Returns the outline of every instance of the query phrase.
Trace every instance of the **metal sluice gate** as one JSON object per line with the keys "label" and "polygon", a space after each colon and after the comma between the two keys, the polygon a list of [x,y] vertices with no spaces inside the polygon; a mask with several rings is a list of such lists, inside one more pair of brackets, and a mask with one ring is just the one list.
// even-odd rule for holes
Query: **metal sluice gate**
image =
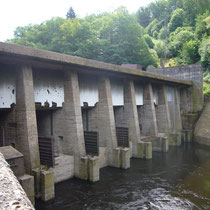
{"label": "metal sluice gate", "polygon": [[118,146],[123,147],[129,147],[128,132],[128,128],[122,127],[116,127],[116,133]]}
{"label": "metal sluice gate", "polygon": [[41,165],[47,165],[49,167],[54,167],[55,163],[54,154],[54,139],[50,137],[38,137],[39,149],[40,155],[40,159]]}
{"label": "metal sluice gate", "polygon": [[99,149],[98,136],[98,132],[90,131],[84,131],[84,135],[85,143],[86,153],[89,154],[98,156],[99,154]]}

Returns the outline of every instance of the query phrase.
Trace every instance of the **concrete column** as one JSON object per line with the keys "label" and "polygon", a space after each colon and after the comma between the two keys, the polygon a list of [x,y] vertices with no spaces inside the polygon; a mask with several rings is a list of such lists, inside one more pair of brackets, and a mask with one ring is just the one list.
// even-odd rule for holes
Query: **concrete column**
{"label": "concrete column", "polygon": [[147,83],[144,87],[143,92],[143,108],[141,118],[140,120],[142,121],[142,135],[147,136],[157,136],[158,132],[157,125],[156,117],[154,103],[153,92],[151,83]]}
{"label": "concrete column", "polygon": [[120,153],[120,149],[117,149],[117,145],[116,132],[114,115],[112,101],[111,89],[110,80],[108,77],[104,76],[103,75],[100,79],[99,84],[99,105],[98,118],[99,142],[99,146],[102,147],[107,147],[108,155],[108,164],[109,166],[120,167],[121,163]]}
{"label": "concrete column", "polygon": [[179,131],[179,133],[182,129],[181,113],[180,112],[179,96],[179,92],[178,88],[174,88],[175,96],[175,114],[176,118],[174,119],[176,119],[175,126],[175,130]]}
{"label": "concrete column", "polygon": [[[80,159],[86,155],[83,127],[81,111],[80,102],[79,86],[78,81],[78,76],[76,72],[68,70],[64,72],[65,76],[64,85],[64,107],[63,105],[64,113],[65,129],[64,134],[64,138],[65,144],[64,153],[68,155],[74,155],[75,165],[75,176],[83,179],[87,179],[87,171],[80,165],[83,165],[83,161]],[[82,170],[84,169],[85,171]]]}
{"label": "concrete column", "polygon": [[140,139],[140,132],[138,115],[137,110],[136,101],[135,90],[133,81],[129,80],[126,80],[124,84],[124,119],[126,120],[129,132],[129,138],[130,142],[129,144],[132,149],[132,155],[133,157],[137,157],[138,152],[137,151],[137,144],[139,143]]}
{"label": "concrete column", "polygon": [[36,168],[40,168],[40,160],[38,142],[37,125],[36,121],[36,117],[34,97],[33,76],[32,72],[32,68],[28,65],[23,65],[18,67],[17,72],[17,79],[16,102],[16,106],[17,128],[17,135],[18,141],[16,142],[16,146],[17,150],[24,154],[25,164],[26,173],[30,174],[32,170]]}
{"label": "concrete column", "polygon": [[156,115],[157,121],[158,133],[165,133],[166,135],[170,133],[171,129],[171,123],[169,110],[168,105],[166,90],[166,86],[164,85],[160,85],[158,89],[158,106],[156,108]]}

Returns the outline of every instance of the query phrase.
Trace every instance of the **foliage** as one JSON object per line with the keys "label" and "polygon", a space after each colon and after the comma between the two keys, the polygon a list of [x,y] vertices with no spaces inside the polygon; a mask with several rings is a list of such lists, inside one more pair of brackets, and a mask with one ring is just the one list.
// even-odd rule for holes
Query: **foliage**
{"label": "foliage", "polygon": [[74,55],[115,64],[130,63],[141,64],[145,70],[148,65],[155,66],[164,59],[169,58],[173,61],[170,64],[182,65],[196,63],[201,63],[205,71],[210,69],[210,11],[210,0],[157,0],[144,7],[140,7],[135,14],[129,14],[126,8],[122,7],[112,12],[105,12],[97,15],[93,14],[84,18],[77,18],[71,6],[67,14],[67,19],[59,18],[53,18],[40,24],[21,27],[17,28],[14,33],[14,39],[8,41],[10,42],[33,47]]}
{"label": "foliage", "polygon": [[144,38],[149,48],[153,48],[154,46],[154,44],[151,37],[147,34],[143,36],[145,37]]}
{"label": "foliage", "polygon": [[210,85],[210,71],[205,71],[203,74],[203,78],[204,82],[209,83]]}
{"label": "foliage", "polygon": [[175,31],[176,32],[171,33],[169,39],[170,40],[169,49],[171,53],[174,57],[178,56],[178,55],[181,51],[185,43],[195,39],[195,37],[194,33],[190,31],[192,29],[188,28],[182,28],[178,27]]}
{"label": "foliage", "polygon": [[210,11],[206,11],[205,13],[197,16],[196,19],[196,26],[195,30],[197,37],[197,38],[201,40],[203,36],[208,35],[209,37],[210,33],[210,26],[208,29],[206,20],[208,21],[207,17],[208,18],[210,18]]}
{"label": "foliage", "polygon": [[147,27],[151,20],[151,16],[149,8],[145,7],[140,7],[136,14],[138,19],[139,24],[144,27]]}
{"label": "foliage", "polygon": [[158,40],[155,42],[154,50],[156,51],[159,58],[163,58],[166,57],[164,56],[169,57],[169,52],[167,48],[166,47],[166,43],[164,41]]}
{"label": "foliage", "polygon": [[168,31],[166,27],[164,27],[160,30],[159,35],[159,39],[164,40],[168,38]]}
{"label": "foliage", "polygon": [[17,28],[14,35],[16,37],[10,41],[10,42],[54,51],[64,53],[111,63],[115,64],[130,63],[141,64],[145,68],[149,65],[156,65],[155,60],[151,54],[148,46],[145,41],[142,28],[139,24],[135,15],[130,15],[126,8],[121,7],[111,13],[104,13],[97,15],[92,15],[81,19],[79,18],[70,18],[66,19],[58,18],[54,18],[39,25],[31,25]]}
{"label": "foliage", "polygon": [[204,38],[200,46],[199,50],[199,54],[201,58],[201,62],[205,70],[209,70],[210,72],[210,37],[206,38]]}
{"label": "foliage", "polygon": [[67,20],[68,19],[72,19],[76,18],[76,15],[72,7],[70,7],[66,15]]}
{"label": "foliage", "polygon": [[159,20],[155,19],[147,26],[146,30],[149,35],[152,36],[152,30],[154,26],[159,22],[157,21]]}
{"label": "foliage", "polygon": [[177,60],[177,64],[180,65],[184,65],[193,64],[199,61],[200,60],[200,56],[198,52],[199,44],[200,46],[200,41],[198,40],[191,40],[189,41],[184,43],[182,50],[179,55]]}
{"label": "foliage", "polygon": [[203,92],[205,96],[210,96],[210,83],[203,82]]}
{"label": "foliage", "polygon": [[156,40],[158,37],[158,32],[156,31],[153,32],[153,36]]}
{"label": "foliage", "polygon": [[168,25],[169,27],[169,31],[172,32],[176,30],[176,28],[181,27],[183,26],[184,20],[183,22],[184,18],[184,10],[179,8],[177,9],[176,9],[172,16]]}

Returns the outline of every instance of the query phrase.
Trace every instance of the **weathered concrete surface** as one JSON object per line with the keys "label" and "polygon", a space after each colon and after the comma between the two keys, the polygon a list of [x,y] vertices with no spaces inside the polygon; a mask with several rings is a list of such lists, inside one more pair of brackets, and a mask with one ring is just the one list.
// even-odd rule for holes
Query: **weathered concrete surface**
{"label": "weathered concrete surface", "polygon": [[105,76],[100,77],[99,88],[99,105],[98,120],[99,142],[99,146],[102,147],[107,147],[108,163],[109,166],[118,167],[120,167],[120,151],[118,151],[117,146],[116,130],[115,125],[115,121],[113,107],[112,103],[111,86],[109,77]]}
{"label": "weathered concrete surface", "polygon": [[[65,143],[64,154],[69,155],[74,155],[74,170],[75,176],[82,179],[86,179],[86,174],[84,177],[84,172],[83,167],[80,166],[86,163],[81,159],[81,157],[85,157],[86,153],[85,148],[84,136],[81,111],[80,102],[79,88],[78,77],[77,73],[73,71],[71,72],[65,70],[64,93],[64,111],[65,131],[64,135],[66,138]],[[87,174],[87,169],[86,172]]]}
{"label": "weathered concrete surface", "polygon": [[152,143],[150,142],[146,142],[140,141],[137,146],[138,148],[138,156],[139,158],[148,159],[152,159]]}
{"label": "weathered concrete surface", "polygon": [[151,83],[148,83],[144,86],[143,91],[143,106],[141,106],[140,113],[140,119],[139,119],[142,129],[141,134],[145,136],[157,136],[158,132],[157,125],[156,115],[155,111],[153,94],[152,87]]}
{"label": "weathered concrete surface", "polygon": [[210,101],[207,101],[205,105],[205,107],[196,125],[194,133],[194,141],[200,144],[206,145],[210,146]]}
{"label": "weathered concrete surface", "polygon": [[33,76],[32,71],[32,67],[28,65],[22,65],[17,67],[18,76],[17,77],[17,82],[16,101],[17,99],[16,107],[17,129],[17,137],[16,146],[17,150],[21,152],[24,156],[26,173],[30,174],[33,169],[40,167],[40,160],[38,144],[38,139],[37,128],[35,108],[34,97]]}
{"label": "weathered concrete surface", "polygon": [[30,175],[26,174],[25,174],[22,176],[18,177],[18,179],[20,183],[27,195],[29,199],[32,203],[34,206],[35,202],[35,198],[34,185],[34,177]]}
{"label": "weathered concrete surface", "polygon": [[137,157],[137,145],[140,140],[140,134],[139,121],[137,111],[136,101],[134,85],[133,81],[125,81],[124,88],[124,120],[121,120],[126,122],[129,132],[129,141],[131,141],[133,146],[131,152],[133,157]]}
{"label": "weathered concrete surface", "polygon": [[0,152],[0,209],[5,210],[11,210],[15,209],[24,210],[34,210],[34,208],[20,184],[10,168],[8,163],[5,160],[2,154]]}
{"label": "weathered concrete surface", "polygon": [[73,177],[74,175],[74,156],[66,155],[60,155],[60,156],[55,158],[55,167],[53,168],[54,172],[54,182],[56,183],[67,180]]}
{"label": "weathered concrete surface", "polygon": [[51,66],[55,65],[56,69],[63,69],[63,65],[73,65],[84,68],[83,70],[87,68],[92,71],[97,71],[95,72],[101,73],[101,71],[116,72],[137,77],[145,77],[157,80],[165,81],[170,82],[177,84],[191,86],[193,82],[189,81],[185,81],[180,79],[176,79],[142,71],[138,69],[125,68],[120,66],[102,62],[95,61],[74,56],[62,54],[44,50],[37,49],[29,47],[22,46],[0,42],[0,55],[6,55],[7,59],[8,57],[13,60],[13,55],[17,60],[17,58],[22,59],[28,59],[26,60],[32,62],[36,65],[38,65],[37,59],[38,60],[44,63]]}
{"label": "weathered concrete surface", "polygon": [[99,170],[99,158],[96,156],[93,157],[89,156],[88,161],[89,177],[89,181],[94,182],[99,181],[100,177]]}
{"label": "weathered concrete surface", "polygon": [[12,170],[16,177],[17,176],[21,176],[25,174],[24,162],[24,158],[22,153],[21,153],[11,146],[3,146],[5,147],[0,147],[0,151],[4,156],[4,157],[8,163],[9,163]]}
{"label": "weathered concrete surface", "polygon": [[147,72],[156,73],[154,74],[159,74],[167,76],[174,78],[188,80],[190,81],[191,80],[198,84],[198,85],[202,87],[203,85],[203,74],[202,65],[200,64],[192,64],[194,65],[179,66],[175,67],[171,67],[156,69],[151,69],[147,70]]}
{"label": "weathered concrete surface", "polygon": [[46,170],[42,171],[41,172],[41,197],[43,201],[47,201],[55,197],[54,182],[54,174],[53,170],[44,171]]}

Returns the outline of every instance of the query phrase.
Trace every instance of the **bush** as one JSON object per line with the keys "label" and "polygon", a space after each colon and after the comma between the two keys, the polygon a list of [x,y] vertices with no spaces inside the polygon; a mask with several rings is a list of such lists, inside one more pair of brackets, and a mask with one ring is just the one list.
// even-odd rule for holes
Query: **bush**
{"label": "bush", "polygon": [[205,96],[210,96],[210,83],[203,82],[203,92]]}
{"label": "bush", "polygon": [[153,32],[153,37],[156,39],[158,39],[158,32],[156,31]]}
{"label": "bush", "polygon": [[151,37],[147,34],[143,36],[145,37],[144,38],[146,42],[150,49],[151,47],[151,50],[154,46],[154,44]]}
{"label": "bush", "polygon": [[210,70],[210,38],[206,38],[208,39],[203,39],[203,40],[200,46],[199,50],[199,54],[201,57],[201,62],[203,66],[204,69],[206,70]]}
{"label": "bush", "polygon": [[169,31],[172,32],[176,30],[176,28],[181,27],[183,26],[184,18],[185,20],[184,15],[184,10],[179,8],[175,10],[170,20],[169,25]]}
{"label": "bush", "polygon": [[177,56],[181,59],[180,60],[178,64],[179,65],[186,65],[195,63],[199,61],[200,60],[200,56],[198,52],[199,44],[200,46],[200,41],[198,40],[191,40],[188,42],[184,43],[181,53]]}
{"label": "bush", "polygon": [[161,40],[167,39],[168,36],[168,32],[167,28],[164,27],[160,30],[159,35],[159,39],[163,39]]}

